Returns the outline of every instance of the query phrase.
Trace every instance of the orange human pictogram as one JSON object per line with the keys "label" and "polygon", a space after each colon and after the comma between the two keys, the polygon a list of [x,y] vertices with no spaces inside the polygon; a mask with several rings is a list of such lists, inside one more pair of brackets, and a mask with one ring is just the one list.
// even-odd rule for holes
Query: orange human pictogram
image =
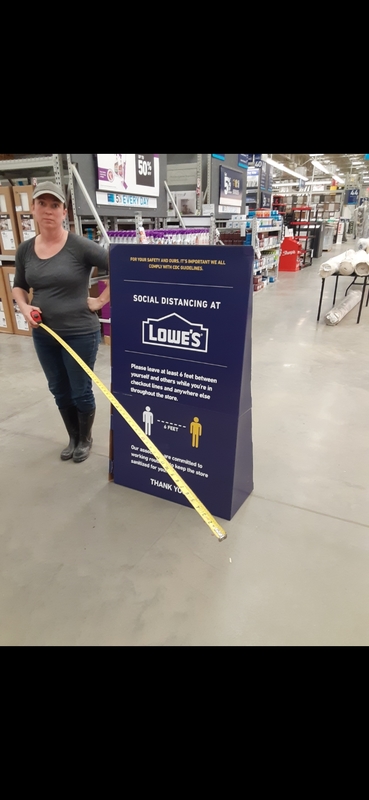
{"label": "orange human pictogram", "polygon": [[199,421],[199,417],[194,417],[194,418],[190,425],[190,432],[192,435],[192,447],[198,448],[199,446],[199,438],[202,434],[202,426]]}

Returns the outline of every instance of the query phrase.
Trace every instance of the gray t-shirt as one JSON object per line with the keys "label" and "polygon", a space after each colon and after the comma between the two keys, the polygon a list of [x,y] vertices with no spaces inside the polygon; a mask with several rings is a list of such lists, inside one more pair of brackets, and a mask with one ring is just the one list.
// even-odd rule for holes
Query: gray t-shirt
{"label": "gray t-shirt", "polygon": [[98,331],[100,326],[98,314],[89,310],[87,303],[89,280],[92,267],[97,267],[99,276],[108,277],[108,251],[96,243],[84,237],[69,232],[65,245],[57,254],[47,259],[40,259],[36,254],[34,248],[35,238],[22,242],[17,250],[15,262],[16,271],[14,285],[27,291],[33,289],[32,305],[37,306],[41,309],[43,322],[60,335],[73,334],[83,334]]}

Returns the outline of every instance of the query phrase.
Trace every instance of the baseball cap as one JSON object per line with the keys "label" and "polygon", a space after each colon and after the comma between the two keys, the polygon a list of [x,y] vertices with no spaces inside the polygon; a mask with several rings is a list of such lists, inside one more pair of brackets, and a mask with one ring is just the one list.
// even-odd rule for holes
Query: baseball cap
{"label": "baseball cap", "polygon": [[50,194],[54,196],[61,202],[66,203],[64,193],[62,187],[50,181],[46,181],[38,184],[36,186],[33,193],[33,200],[40,196],[44,194]]}

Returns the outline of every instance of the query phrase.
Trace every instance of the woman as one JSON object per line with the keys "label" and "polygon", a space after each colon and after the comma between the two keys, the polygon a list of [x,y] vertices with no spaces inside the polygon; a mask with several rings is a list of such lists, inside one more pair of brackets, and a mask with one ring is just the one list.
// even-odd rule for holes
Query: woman
{"label": "woman", "polygon": [[[61,187],[48,181],[36,186],[33,195],[32,213],[39,226],[40,234],[22,243],[17,250],[15,262],[16,267],[13,296],[32,331],[35,349],[70,438],[68,446],[61,452],[61,459],[82,462],[88,457],[92,444],[91,432],[96,408],[91,379],[64,348],[32,319],[31,312],[35,309],[41,313],[43,322],[61,336],[93,371],[101,336],[99,318],[96,312],[110,299],[109,284],[98,298],[88,298],[89,279],[92,267],[97,267],[100,275],[108,275],[108,251],[92,241],[69,232],[62,226],[67,213],[64,194]],[[32,306],[28,301],[28,293],[33,288]]]}

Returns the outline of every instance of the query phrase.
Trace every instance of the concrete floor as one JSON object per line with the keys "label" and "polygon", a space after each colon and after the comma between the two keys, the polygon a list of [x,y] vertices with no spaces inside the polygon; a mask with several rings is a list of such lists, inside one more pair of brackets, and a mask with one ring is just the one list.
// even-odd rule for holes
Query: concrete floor
{"label": "concrete floor", "polygon": [[[369,309],[364,308],[360,325],[356,325],[356,308],[335,328],[315,323],[320,285],[317,259],[312,266],[296,274],[280,273],[279,281],[255,297],[253,331],[253,391],[254,493],[230,522],[223,523],[229,537],[220,544],[194,511],[107,482],[109,403],[96,388],[97,410],[92,454],[84,464],[61,463],[58,452],[65,444],[65,431],[30,341],[27,337],[0,335],[0,551],[1,557],[0,646],[168,645],[278,646],[369,645],[369,462],[368,433],[369,372],[367,368]],[[101,345],[95,371],[109,386],[109,348]],[[333,287],[329,282],[323,312],[330,309]],[[342,279],[339,299],[350,279]],[[328,255],[337,253],[353,245],[349,242]]]}

